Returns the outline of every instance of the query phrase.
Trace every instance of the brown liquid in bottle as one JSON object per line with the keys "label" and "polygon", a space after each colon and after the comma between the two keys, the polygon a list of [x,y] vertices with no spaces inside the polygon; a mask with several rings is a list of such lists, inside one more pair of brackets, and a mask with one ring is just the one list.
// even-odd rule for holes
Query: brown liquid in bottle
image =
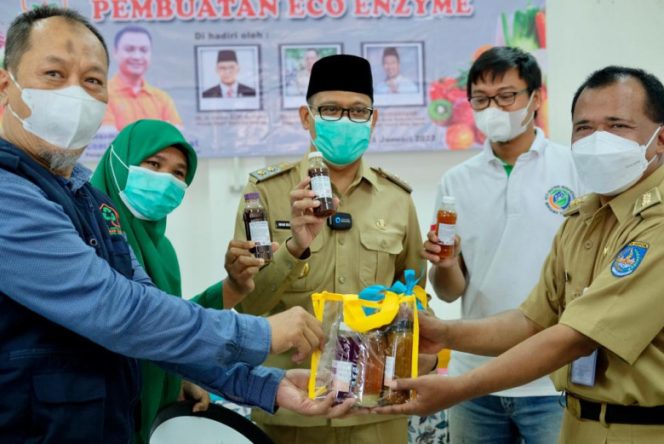
{"label": "brown liquid in bottle", "polygon": [[[400,320],[389,329],[387,340],[386,367],[386,381],[390,375],[390,379],[407,378],[411,377],[412,367],[413,335],[413,326],[412,321],[404,320]],[[386,404],[402,404],[408,401],[411,396],[410,390],[395,390],[388,388],[385,398]],[[387,374],[391,371],[393,371],[392,375]]]}
{"label": "brown liquid in bottle", "polygon": [[249,250],[255,257],[264,259],[265,263],[271,262],[272,257],[272,250],[271,243],[269,240],[269,229],[268,232],[268,239],[256,239],[252,238],[251,224],[254,223],[267,222],[266,214],[264,209],[260,207],[251,207],[247,206],[243,213],[243,219],[245,227],[245,232],[247,240],[252,240],[256,242],[260,242],[262,243]]}
{"label": "brown liquid in bottle", "polygon": [[[442,209],[437,211],[437,218],[436,233],[439,238],[442,233],[439,232],[441,224],[449,226],[453,226],[456,224],[457,216],[456,212],[443,210]],[[440,241],[438,244],[441,249],[438,256],[442,259],[450,258],[454,257],[455,253],[455,248],[453,238],[451,244]]]}
{"label": "brown liquid in bottle", "polygon": [[[333,199],[330,192],[330,196],[318,197],[314,198],[320,201],[321,205],[313,209],[314,214],[318,217],[328,217],[336,213],[336,209],[334,207]],[[326,178],[329,185],[329,174],[326,168],[308,168],[308,174],[312,179],[312,190],[317,191],[314,182],[316,180],[321,180],[321,182],[326,179],[316,179],[319,178]]]}
{"label": "brown liquid in bottle", "polygon": [[365,407],[373,407],[377,405],[382,393],[384,377],[385,361],[386,336],[384,331],[379,329],[365,334],[365,354],[364,365],[362,369],[360,378],[364,383],[362,397],[360,404]]}

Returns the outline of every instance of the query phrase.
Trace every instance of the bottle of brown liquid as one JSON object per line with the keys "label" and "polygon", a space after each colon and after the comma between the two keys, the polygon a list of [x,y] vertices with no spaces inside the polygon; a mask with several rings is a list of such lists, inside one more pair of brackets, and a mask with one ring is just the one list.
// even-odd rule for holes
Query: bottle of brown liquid
{"label": "bottle of brown liquid", "polygon": [[335,398],[337,402],[341,402],[345,399],[350,398],[354,398],[357,396],[358,376],[358,364],[362,350],[361,335],[353,330],[342,321],[339,326],[332,372],[333,377],[332,388],[335,392]]}
{"label": "bottle of brown liquid", "polygon": [[314,208],[314,214],[318,217],[328,217],[336,213],[333,201],[333,195],[329,175],[329,171],[323,160],[322,153],[315,151],[308,154],[309,164],[308,174],[311,179],[310,186],[316,195],[315,199],[320,200],[320,206]]}
{"label": "bottle of brown liquid", "polygon": [[[413,328],[413,324],[411,320],[407,319],[397,319],[394,324],[390,327],[387,338],[386,358],[384,383],[387,385],[394,379],[405,378],[410,378],[412,373]],[[410,399],[410,390],[394,390],[388,387],[384,400],[384,404],[402,404],[406,402]]]}
{"label": "bottle of brown liquid", "polygon": [[272,251],[269,225],[264,207],[260,204],[260,195],[256,192],[244,194],[244,198],[246,203],[243,215],[243,219],[245,227],[246,239],[255,242],[255,247],[250,250],[255,257],[264,259],[265,263],[271,262],[272,256]]}
{"label": "bottle of brown liquid", "polygon": [[385,361],[386,333],[381,329],[377,329],[363,334],[363,353],[362,366],[358,372],[359,374],[358,379],[363,381],[362,394],[361,398],[358,404],[364,407],[374,407],[378,405],[383,391],[383,385]]}
{"label": "bottle of brown liquid", "polygon": [[439,240],[438,244],[441,249],[439,256],[442,259],[455,257],[455,239],[457,214],[455,208],[455,198],[451,196],[443,196],[441,207],[438,211],[437,216],[436,234],[437,234]]}

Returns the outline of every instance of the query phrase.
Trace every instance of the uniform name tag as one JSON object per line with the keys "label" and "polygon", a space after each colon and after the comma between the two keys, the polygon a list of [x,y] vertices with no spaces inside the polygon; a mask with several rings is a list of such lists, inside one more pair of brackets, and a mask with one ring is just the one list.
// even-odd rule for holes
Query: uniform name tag
{"label": "uniform name tag", "polygon": [[279,220],[275,221],[275,228],[278,229],[285,229],[289,230],[291,228],[291,224],[290,221],[282,221]]}
{"label": "uniform name tag", "polygon": [[596,348],[590,355],[584,356],[573,361],[571,367],[571,382],[575,384],[589,387],[593,387],[595,383],[596,369],[598,353]]}

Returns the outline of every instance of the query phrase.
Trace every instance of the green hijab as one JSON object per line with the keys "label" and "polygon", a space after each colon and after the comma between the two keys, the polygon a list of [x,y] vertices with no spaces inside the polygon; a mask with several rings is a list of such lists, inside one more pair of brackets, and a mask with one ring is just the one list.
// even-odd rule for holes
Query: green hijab
{"label": "green hijab", "polygon": [[113,200],[120,215],[120,221],[127,238],[139,261],[158,288],[170,294],[181,296],[181,279],[179,265],[175,251],[170,241],[165,237],[166,217],[157,221],[147,221],[136,218],[124,204],[118,194],[126,185],[128,174],[127,166],[138,165],[147,158],[170,146],[175,146],[185,153],[188,163],[188,170],[184,181],[189,185],[193,179],[197,165],[197,156],[195,151],[187,141],[179,130],[169,123],[157,120],[139,120],[127,126],[120,132],[102,157],[91,179],[91,183],[97,188],[104,192]]}

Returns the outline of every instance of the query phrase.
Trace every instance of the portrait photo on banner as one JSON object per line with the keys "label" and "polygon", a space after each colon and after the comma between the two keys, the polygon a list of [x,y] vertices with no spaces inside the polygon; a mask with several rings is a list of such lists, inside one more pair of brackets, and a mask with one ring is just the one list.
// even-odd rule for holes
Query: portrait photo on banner
{"label": "portrait photo on banner", "polygon": [[256,45],[216,45],[212,46],[195,46],[196,80],[196,88],[198,111],[218,111],[257,110],[262,108],[261,96],[260,67],[260,47]]}
{"label": "portrait photo on banner", "polygon": [[308,86],[310,73],[313,65],[319,59],[324,57],[343,53],[343,45],[340,43],[317,43],[315,44],[284,44],[279,46],[280,50],[280,59],[282,106],[283,109],[293,109],[302,106],[306,101],[306,94]]}
{"label": "portrait photo on banner", "polygon": [[405,106],[424,105],[425,99],[423,82],[424,72],[424,42],[387,42],[385,43],[362,43],[362,54],[371,64],[374,83],[374,105],[383,107],[394,106]]}

